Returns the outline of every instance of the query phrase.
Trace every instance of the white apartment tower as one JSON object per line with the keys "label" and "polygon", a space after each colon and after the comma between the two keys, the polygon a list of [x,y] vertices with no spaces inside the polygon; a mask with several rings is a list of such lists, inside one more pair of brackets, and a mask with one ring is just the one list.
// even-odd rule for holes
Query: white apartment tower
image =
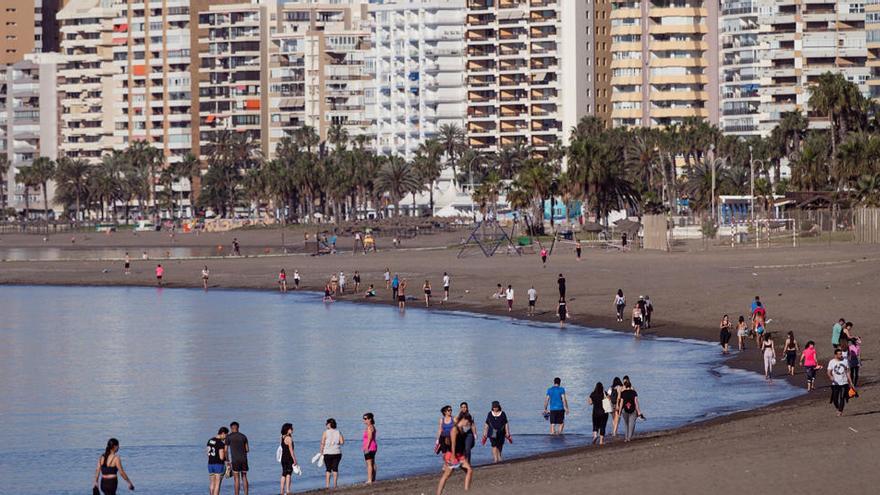
{"label": "white apartment tower", "polygon": [[592,33],[588,33],[587,2],[562,0],[467,0],[466,36],[467,138],[468,145],[480,151],[492,152],[507,146],[527,145],[540,153],[557,144],[564,144],[571,130],[588,111],[591,99],[585,90],[590,84],[588,77],[591,73],[587,65],[589,56],[583,51]]}
{"label": "white apartment tower", "polygon": [[719,126],[725,134],[740,136],[751,136],[760,134],[760,96],[759,92],[760,70],[758,38],[760,25],[759,4],[760,0],[722,0],[719,23],[720,41],[720,96],[721,108]]}
{"label": "white apartment tower", "polygon": [[80,159],[93,163],[99,163],[103,155],[118,147],[122,139],[114,133],[116,119],[123,117],[118,102],[121,81],[113,76],[120,70],[113,60],[113,46],[122,44],[126,38],[113,30],[114,20],[119,15],[119,9],[113,6],[113,0],[70,0],[58,15],[61,37],[60,44],[65,63],[59,69],[59,88],[62,108],[60,153],[73,159]]}
{"label": "white apartment tower", "polygon": [[386,155],[397,155],[410,159],[421,143],[436,136],[443,125],[454,125],[464,129],[466,112],[464,41],[465,0],[400,0],[370,5],[373,52],[367,64],[368,71],[374,75],[374,84],[367,92],[368,115],[372,123],[371,131],[376,151]]}
{"label": "white apartment tower", "polygon": [[[863,0],[812,1],[808,0],[761,0],[761,27],[759,36],[760,48],[759,55],[761,71],[760,90],[761,100],[761,131],[768,134],[781,119],[784,113],[794,111],[807,112],[811,84],[822,74],[829,71],[841,73],[850,81],[858,85],[864,94],[868,95],[868,81],[871,69],[866,64],[868,56],[865,26],[865,4]],[[810,125],[825,126],[828,121],[814,121]]]}

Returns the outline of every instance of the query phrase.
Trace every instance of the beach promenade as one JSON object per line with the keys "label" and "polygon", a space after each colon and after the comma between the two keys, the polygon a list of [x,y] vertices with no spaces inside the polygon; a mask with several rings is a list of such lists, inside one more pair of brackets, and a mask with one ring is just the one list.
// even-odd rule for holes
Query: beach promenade
{"label": "beach promenade", "polygon": [[[164,265],[166,287],[201,287],[200,269],[207,263],[211,273],[209,287],[275,290],[278,270],[299,271],[305,289],[321,290],[332,273],[360,271],[364,285],[375,284],[379,296],[368,300],[350,293],[342,299],[374,303],[392,303],[390,293],[384,289],[383,272],[386,267],[410,281],[409,294],[419,298],[423,281],[428,278],[435,289],[434,311],[458,309],[508,315],[504,301],[490,298],[497,284],[513,285],[518,295],[512,316],[526,318],[525,292],[532,284],[538,290],[537,319],[555,321],[557,274],[565,274],[572,324],[631,331],[628,322],[616,322],[612,300],[617,288],[624,289],[630,308],[640,295],[650,295],[654,305],[653,327],[644,334],[717,341],[720,316],[748,316],[750,300],[760,294],[779,347],[787,331],[794,331],[800,345],[814,339],[822,364],[830,358],[831,325],[841,316],[855,323],[854,334],[863,337],[863,351],[861,398],[850,401],[841,419],[829,403],[828,379],[821,372],[815,392],[792,401],[672,431],[643,436],[629,446],[616,441],[602,449],[588,448],[476,469],[472,493],[557,494],[606,492],[650,494],[705,493],[717,494],[815,492],[871,493],[880,479],[873,456],[880,445],[880,401],[877,397],[877,358],[880,346],[874,314],[880,289],[880,249],[874,246],[808,244],[798,248],[746,249],[715,249],[682,253],[614,252],[586,249],[582,261],[577,262],[570,244],[557,249],[544,269],[537,255],[484,257],[474,252],[467,258],[457,259],[457,249],[443,249],[459,240],[455,234],[421,237],[398,250],[384,249],[374,254],[352,256],[349,238],[340,242],[341,254],[316,257],[304,255],[141,261],[139,247],[166,245],[167,234],[118,234],[77,239],[76,250],[119,248],[119,260],[0,262],[0,284],[155,285],[154,270],[157,262]],[[344,489],[345,493],[432,493],[436,485],[436,475]],[[730,365],[760,372],[761,358],[751,341],[747,350],[730,358]],[[266,245],[277,235],[261,231],[236,233],[243,246]],[[42,244],[38,236],[2,236],[0,248]],[[231,234],[204,234],[197,239],[198,245],[229,245]],[[440,306],[441,278],[444,271],[452,276],[451,301]],[[123,275],[122,260],[127,248],[131,250],[132,275]],[[461,490],[462,476],[454,475],[447,490],[452,494]],[[584,397],[572,397],[572,407],[585,407]],[[55,236],[49,244],[67,247],[66,239]],[[175,242],[182,246],[196,238],[179,235]],[[792,383],[802,386],[805,380],[800,368]],[[775,367],[776,378],[783,379],[784,362]]]}

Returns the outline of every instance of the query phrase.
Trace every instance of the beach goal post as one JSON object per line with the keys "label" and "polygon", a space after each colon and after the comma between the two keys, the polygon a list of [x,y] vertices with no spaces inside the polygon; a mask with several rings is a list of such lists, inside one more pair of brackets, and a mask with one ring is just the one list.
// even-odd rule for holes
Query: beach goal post
{"label": "beach goal post", "polygon": [[754,219],[755,248],[767,248],[775,246],[790,245],[792,247],[797,247],[798,234],[797,229],[797,221],[793,218],[784,218],[766,219]]}

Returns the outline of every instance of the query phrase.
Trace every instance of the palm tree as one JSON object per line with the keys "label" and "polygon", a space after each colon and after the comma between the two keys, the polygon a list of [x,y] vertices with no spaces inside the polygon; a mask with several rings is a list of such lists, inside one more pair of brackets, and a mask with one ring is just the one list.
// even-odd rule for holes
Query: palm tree
{"label": "palm tree", "polygon": [[81,202],[87,191],[88,179],[88,174],[90,166],[85,160],[75,159],[64,157],[58,160],[55,177],[56,185],[56,194],[55,201],[60,203],[59,198],[65,197],[74,199],[74,222],[75,224],[81,220]]}
{"label": "palm tree", "polygon": [[30,208],[30,190],[40,186],[40,181],[32,166],[27,166],[25,167],[19,167],[15,178],[16,182],[24,186],[24,194],[25,206],[24,217],[26,221],[29,218]]}
{"label": "palm tree", "polygon": [[159,177],[157,175],[158,168],[162,166],[164,159],[162,151],[154,147],[146,141],[142,140],[138,140],[129,144],[126,150],[127,159],[134,168],[146,171],[145,179],[147,182],[147,190],[149,194],[147,199],[154,209],[154,216],[158,216],[156,200],[156,188]]}
{"label": "palm tree", "polygon": [[880,207],[880,173],[862,175],[857,181],[855,185],[855,190],[856,196],[861,204],[868,207]]}
{"label": "palm tree", "polygon": [[529,151],[525,145],[519,143],[515,145],[509,145],[501,147],[493,158],[493,162],[494,168],[502,179],[509,180],[515,177],[518,171],[529,157]]}
{"label": "palm tree", "polygon": [[422,182],[426,185],[429,192],[429,204],[432,216],[434,212],[434,183],[439,178],[442,171],[442,166],[440,159],[443,152],[443,146],[438,140],[430,139],[421,144],[417,150],[413,162]]}
{"label": "palm tree", "polygon": [[535,235],[543,234],[544,229],[543,222],[543,206],[544,200],[550,193],[551,187],[554,177],[553,172],[548,168],[544,166],[536,160],[530,160],[527,166],[520,171],[517,176],[512,189],[525,194],[530,200],[530,207],[533,220],[531,226],[533,230],[532,234]]}
{"label": "palm tree", "polygon": [[42,190],[44,208],[44,212],[47,222],[49,218],[48,195],[48,182],[54,177],[56,166],[54,161],[47,157],[38,157],[33,162],[30,168]]}
{"label": "palm tree", "polygon": [[[173,173],[175,180],[180,181],[184,179],[188,180],[190,184],[190,204],[193,216],[195,215],[195,197],[197,192],[195,179],[199,177],[201,170],[201,163],[198,158],[192,153],[187,153],[180,162],[176,163],[173,168]],[[182,219],[184,215],[183,200],[183,189],[181,186],[179,201],[179,215]]]}
{"label": "palm tree", "polygon": [[466,135],[463,129],[456,124],[444,124],[440,126],[437,140],[441,143],[445,152],[446,160],[446,164],[452,168],[454,177],[457,165],[456,157],[465,149],[465,143]]}
{"label": "palm tree", "polygon": [[7,176],[9,172],[10,162],[5,154],[0,154],[0,216],[0,220],[5,220],[7,205]]}
{"label": "palm tree", "polygon": [[226,130],[222,130],[215,135],[215,140],[206,146],[206,152],[208,169],[202,180],[202,194],[208,196],[199,198],[200,203],[211,207],[224,218],[233,212],[241,196],[241,186],[242,172],[257,167],[260,162],[259,150],[255,142],[245,134]]}
{"label": "palm tree", "polygon": [[377,187],[382,191],[388,192],[395,207],[395,217],[399,216],[400,201],[405,194],[420,186],[420,179],[414,167],[402,158],[398,156],[394,156],[382,167],[377,178]]}

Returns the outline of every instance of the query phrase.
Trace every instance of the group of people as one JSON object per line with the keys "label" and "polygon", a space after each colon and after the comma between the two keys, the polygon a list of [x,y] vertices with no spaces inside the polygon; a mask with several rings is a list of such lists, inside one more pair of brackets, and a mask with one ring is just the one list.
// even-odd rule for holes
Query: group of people
{"label": "group of people", "polygon": [[[646,419],[641,411],[637,393],[632,384],[629,376],[624,376],[622,381],[618,376],[613,379],[611,387],[606,390],[602,382],[597,382],[593,390],[586,399],[587,405],[592,407],[592,439],[594,444],[604,445],[608,420],[612,419],[612,437],[616,437],[621,420],[623,420],[625,442],[629,442],[635,434],[636,419]],[[565,424],[565,416],[569,411],[569,405],[565,389],[561,384],[561,379],[556,376],[551,387],[547,389],[544,406],[544,417],[550,422],[550,435],[563,435]]]}
{"label": "group of people", "polygon": [[[832,327],[831,335],[832,355],[826,367],[820,363],[815,342],[811,340],[801,349],[793,331],[788,331],[781,347],[777,348],[772,332],[767,330],[766,325],[773,320],[767,318],[767,310],[759,296],[755,296],[750,307],[750,321],[746,322],[745,316],[739,316],[735,330],[738,340],[738,350],[746,350],[747,341],[754,337],[756,347],[761,351],[765,380],[772,381],[773,368],[777,362],[777,358],[785,360],[788,376],[795,376],[798,363],[803,366],[807,391],[814,391],[817,371],[824,369],[831,384],[831,402],[837,410],[838,416],[842,415],[846,404],[849,399],[856,396],[861,362],[861,338],[853,333],[854,324],[841,317]],[[723,354],[729,354],[729,343],[732,337],[732,325],[728,315],[723,315],[719,326],[720,330],[719,338]]]}
{"label": "group of people", "polygon": [[[635,337],[639,337],[643,329],[650,328],[654,309],[653,303],[649,295],[644,296],[640,295],[635,305],[633,306],[631,316],[631,323]],[[613,303],[616,311],[616,317],[618,322],[623,322],[625,313],[626,303],[626,299],[622,289],[618,289],[617,293],[615,294]]]}

